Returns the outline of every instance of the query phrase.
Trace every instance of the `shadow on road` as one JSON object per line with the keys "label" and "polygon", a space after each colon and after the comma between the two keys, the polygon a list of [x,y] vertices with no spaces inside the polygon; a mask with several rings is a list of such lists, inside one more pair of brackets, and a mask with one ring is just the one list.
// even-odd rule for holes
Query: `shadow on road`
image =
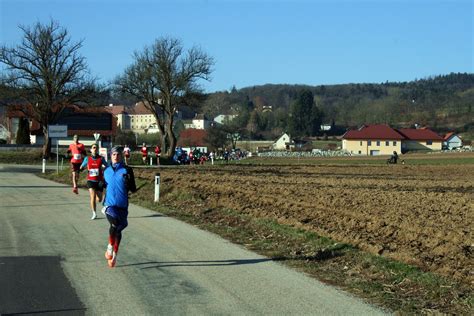
{"label": "shadow on road", "polygon": [[146,218],[161,217],[167,217],[167,216],[160,214],[150,214],[152,215],[136,216],[128,216],[129,220],[131,218],[136,218],[134,219],[141,218]]}
{"label": "shadow on road", "polygon": [[51,315],[85,315],[86,308],[75,291],[62,269],[61,262],[63,259],[58,256],[25,256],[21,257],[0,257],[0,264],[2,268],[0,270],[0,315],[7,315],[44,314]]}
{"label": "shadow on road", "polygon": [[267,258],[263,258],[261,259],[239,259],[219,260],[197,261],[185,261],[163,262],[153,261],[137,263],[127,264],[116,266],[119,267],[137,266],[146,265],[152,265],[152,266],[140,268],[143,269],[157,268],[168,267],[177,267],[188,266],[192,267],[221,266],[231,266],[236,265],[255,264],[269,261],[273,261],[273,259]]}
{"label": "shadow on road", "polygon": [[239,259],[219,260],[197,261],[184,261],[164,262],[152,261],[120,265],[116,267],[138,266],[147,265],[152,265],[140,268],[141,269],[160,268],[167,267],[181,267],[185,266],[194,267],[231,266],[235,265],[256,264],[271,261],[288,261],[292,260],[297,261],[324,261],[344,255],[342,251],[336,250],[321,250],[311,256],[293,256],[287,257],[283,256],[270,258],[252,259]]}
{"label": "shadow on road", "polygon": [[66,188],[71,186],[63,185],[48,185],[46,186],[42,185],[24,186],[20,186],[10,185],[8,186],[0,185],[0,188]]}
{"label": "shadow on road", "polygon": [[2,207],[9,208],[26,207],[44,206],[48,206],[50,205],[54,206],[63,205],[72,205],[74,204],[79,205],[79,204],[83,205],[86,203],[81,202],[79,203],[58,203],[40,204],[34,204],[16,205],[2,205]]}

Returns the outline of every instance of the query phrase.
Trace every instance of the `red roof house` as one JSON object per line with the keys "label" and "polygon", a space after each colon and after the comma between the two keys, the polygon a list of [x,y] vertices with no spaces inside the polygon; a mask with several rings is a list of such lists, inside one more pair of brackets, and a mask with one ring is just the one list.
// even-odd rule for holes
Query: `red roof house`
{"label": "red roof house", "polygon": [[375,139],[386,140],[384,139],[393,140],[400,140],[405,138],[394,129],[387,125],[383,124],[377,125],[365,125],[357,130],[352,130],[348,131],[343,135],[343,139],[351,139],[358,140],[371,139]]}
{"label": "red roof house", "polygon": [[384,124],[378,124],[374,125],[365,125],[357,130],[351,130],[346,132],[343,136],[343,141],[342,148],[354,154],[367,155],[390,155],[395,151],[399,153],[414,150],[441,150],[443,141],[443,137],[428,128],[414,129],[396,129]]}

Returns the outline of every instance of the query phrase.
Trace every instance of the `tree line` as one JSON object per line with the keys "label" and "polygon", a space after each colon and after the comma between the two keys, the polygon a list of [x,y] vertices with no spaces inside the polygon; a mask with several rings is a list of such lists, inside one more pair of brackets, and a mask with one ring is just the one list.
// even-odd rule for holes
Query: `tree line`
{"label": "tree line", "polygon": [[[285,131],[306,135],[317,135],[325,132],[315,130],[318,120],[325,124],[333,126],[333,131],[337,134],[348,128],[366,124],[383,123],[403,127],[413,126],[415,123],[441,130],[454,130],[461,132],[473,129],[474,114],[472,106],[474,102],[474,74],[466,73],[453,73],[407,82],[388,82],[377,84],[350,84],[313,86],[301,85],[270,84],[239,89],[233,87],[228,91],[222,91],[209,94],[202,107],[202,111],[211,118],[219,114],[239,114],[238,125],[244,130],[244,134],[254,137],[268,139],[275,138]],[[308,106],[301,108],[301,95],[312,93],[314,110],[310,111]],[[313,130],[309,130],[306,124],[297,120],[309,120],[313,122]],[[313,114],[316,118],[310,119]],[[300,115],[295,115],[299,111]]]}

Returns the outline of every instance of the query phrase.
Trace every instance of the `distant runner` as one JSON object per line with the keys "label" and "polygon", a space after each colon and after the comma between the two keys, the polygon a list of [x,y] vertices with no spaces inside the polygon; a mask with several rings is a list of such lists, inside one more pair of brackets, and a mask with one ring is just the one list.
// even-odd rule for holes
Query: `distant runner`
{"label": "distant runner", "polygon": [[147,165],[147,158],[148,154],[146,144],[147,143],[143,143],[143,145],[141,149],[142,157],[143,164]]}
{"label": "distant runner", "polygon": [[155,150],[155,154],[157,162],[157,165],[160,165],[160,161],[161,149],[159,145],[156,145]]}
{"label": "distant runner", "polygon": [[80,167],[83,161],[83,156],[87,155],[84,145],[85,144],[79,143],[79,139],[78,135],[73,135],[73,143],[69,145],[69,149],[68,149],[67,153],[72,155],[71,162],[72,179],[73,185],[73,192],[78,195],[78,191],[77,184],[79,175]]}
{"label": "distant runner", "polygon": [[104,170],[104,177],[107,190],[104,204],[106,208],[105,213],[110,224],[109,231],[109,241],[105,255],[109,267],[113,268],[116,263],[118,251],[122,236],[122,232],[128,225],[128,191],[136,192],[136,187],[133,170],[122,162],[122,154],[119,147],[114,147],[111,151],[111,163],[109,167]]}
{"label": "distant runner", "polygon": [[92,212],[91,220],[93,220],[97,217],[96,208],[96,201],[101,203],[104,184],[103,173],[104,170],[107,166],[105,159],[97,153],[97,144],[93,144],[91,147],[91,156],[85,158],[80,168],[81,171],[86,168],[88,173],[87,174],[87,187],[89,188],[90,198],[90,204]]}
{"label": "distant runner", "polygon": [[124,156],[125,164],[127,165],[129,164],[130,154],[131,151],[128,145],[125,145],[123,152]]}

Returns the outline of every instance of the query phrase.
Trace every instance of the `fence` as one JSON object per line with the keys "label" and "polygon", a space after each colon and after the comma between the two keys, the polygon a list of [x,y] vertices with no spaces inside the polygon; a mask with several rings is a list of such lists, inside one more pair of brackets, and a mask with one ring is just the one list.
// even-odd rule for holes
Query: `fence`
{"label": "fence", "polygon": [[302,158],[323,157],[338,157],[351,156],[350,152],[343,150],[333,151],[319,150],[309,152],[298,152],[278,151],[274,151],[258,153],[258,157],[285,158]]}

